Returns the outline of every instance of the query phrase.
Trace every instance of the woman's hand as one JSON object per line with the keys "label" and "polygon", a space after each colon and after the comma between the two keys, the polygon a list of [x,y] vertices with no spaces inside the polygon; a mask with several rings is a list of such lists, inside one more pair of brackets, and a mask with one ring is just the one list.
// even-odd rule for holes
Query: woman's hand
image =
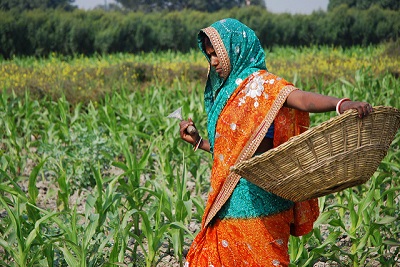
{"label": "woman's hand", "polygon": [[348,110],[353,109],[357,110],[358,113],[360,118],[362,118],[373,112],[373,108],[372,107],[369,103],[365,102],[349,101],[345,101],[340,104],[339,110],[338,110],[340,114]]}
{"label": "woman's hand", "polygon": [[180,135],[181,139],[189,143],[193,146],[195,152],[197,149],[201,149],[205,151],[210,152],[210,145],[208,141],[209,140],[202,139],[197,130],[191,133],[188,132],[188,127],[191,126],[195,128],[196,130],[194,123],[190,117],[187,121],[183,120],[179,123],[180,129]]}
{"label": "woman's hand", "polygon": [[181,139],[193,145],[193,146],[200,140],[200,136],[197,130],[195,132],[191,134],[188,131],[188,127],[190,126],[194,126],[192,127],[196,128],[191,118],[190,117],[187,121],[183,120],[181,121],[179,125],[180,127],[180,135]]}

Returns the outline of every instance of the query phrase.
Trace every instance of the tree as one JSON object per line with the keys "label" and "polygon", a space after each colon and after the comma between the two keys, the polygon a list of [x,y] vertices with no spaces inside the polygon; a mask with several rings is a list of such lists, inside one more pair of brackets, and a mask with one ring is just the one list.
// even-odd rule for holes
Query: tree
{"label": "tree", "polygon": [[72,5],[75,0],[0,0],[0,10],[17,10],[19,11],[37,9],[43,9],[52,8],[50,9],[61,8],[66,10],[70,10],[74,8]]}
{"label": "tree", "polygon": [[167,1],[163,0],[115,0],[125,8],[129,10],[147,12],[167,10],[170,11],[179,11],[184,9],[188,9],[211,12],[217,11],[223,9],[230,9],[235,7],[239,7],[249,5],[254,5],[265,6],[264,1],[262,0],[171,0]]}
{"label": "tree", "polygon": [[358,9],[365,10],[369,9],[371,6],[376,5],[384,9],[396,10],[400,10],[400,1],[398,0],[330,0],[328,6],[328,11],[330,11],[343,4],[347,5],[350,8],[354,8]]}

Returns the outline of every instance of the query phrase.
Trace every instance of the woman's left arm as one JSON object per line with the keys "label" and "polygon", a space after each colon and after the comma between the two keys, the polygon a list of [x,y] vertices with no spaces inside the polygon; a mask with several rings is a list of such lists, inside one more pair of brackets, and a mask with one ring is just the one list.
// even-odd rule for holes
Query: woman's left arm
{"label": "woman's left arm", "polygon": [[[341,114],[345,111],[351,109],[357,109],[360,119],[373,111],[372,107],[369,103],[365,102],[352,101],[348,99],[343,99],[338,98],[300,90],[295,90],[288,96],[284,105],[287,107],[313,113],[317,113],[337,110]],[[336,106],[339,104],[339,107]]]}

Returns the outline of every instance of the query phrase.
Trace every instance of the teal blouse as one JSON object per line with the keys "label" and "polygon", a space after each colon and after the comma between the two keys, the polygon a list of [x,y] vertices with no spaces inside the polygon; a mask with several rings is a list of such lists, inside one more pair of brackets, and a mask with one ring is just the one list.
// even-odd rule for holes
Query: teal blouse
{"label": "teal blouse", "polygon": [[218,214],[219,219],[230,218],[251,218],[271,215],[290,209],[294,204],[294,202],[282,198],[272,193],[266,191],[255,185],[244,178],[241,178],[229,199],[221,209]]}

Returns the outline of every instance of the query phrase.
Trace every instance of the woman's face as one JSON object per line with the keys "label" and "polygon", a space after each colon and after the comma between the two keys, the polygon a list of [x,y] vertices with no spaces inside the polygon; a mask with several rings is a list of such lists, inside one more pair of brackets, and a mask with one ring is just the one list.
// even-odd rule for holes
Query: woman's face
{"label": "woman's face", "polygon": [[219,77],[223,77],[223,70],[221,61],[218,57],[208,37],[205,37],[204,39],[204,43],[205,51],[208,56],[210,59],[210,63],[211,67],[215,68],[215,70],[219,76]]}

